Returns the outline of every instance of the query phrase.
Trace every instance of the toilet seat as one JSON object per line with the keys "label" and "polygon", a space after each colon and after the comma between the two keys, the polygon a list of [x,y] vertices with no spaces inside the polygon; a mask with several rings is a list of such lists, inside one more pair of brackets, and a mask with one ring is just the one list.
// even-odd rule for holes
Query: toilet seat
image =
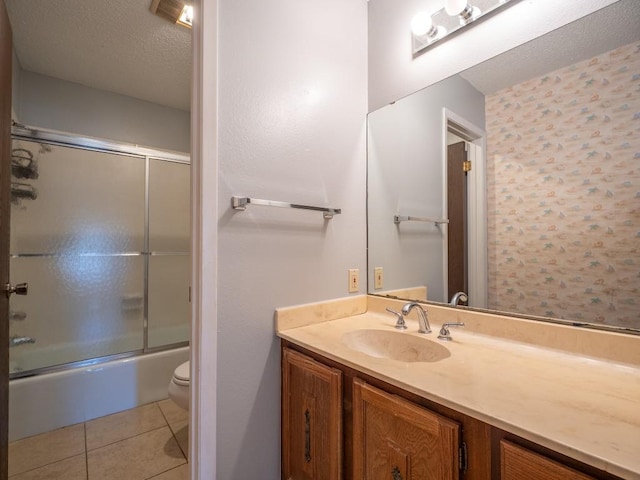
{"label": "toilet seat", "polygon": [[174,372],[173,377],[173,381],[178,385],[185,386],[189,386],[190,382],[190,363],[191,362],[187,361],[177,367]]}
{"label": "toilet seat", "polygon": [[168,388],[168,395],[178,406],[186,410],[189,410],[190,384],[190,367],[189,360],[180,365],[175,369]]}

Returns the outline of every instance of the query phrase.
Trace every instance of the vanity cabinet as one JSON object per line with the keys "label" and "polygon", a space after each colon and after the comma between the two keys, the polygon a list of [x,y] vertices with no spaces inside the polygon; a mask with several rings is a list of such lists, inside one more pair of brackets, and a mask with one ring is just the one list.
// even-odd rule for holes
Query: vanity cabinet
{"label": "vanity cabinet", "polygon": [[282,358],[282,475],[285,480],[342,479],[342,374],[339,370],[329,367],[295,351],[284,348]]}
{"label": "vanity cabinet", "polygon": [[553,460],[507,441],[503,440],[500,443],[500,452],[501,480],[595,480],[595,477],[586,475]]}
{"label": "vanity cabinet", "polygon": [[622,480],[617,477],[582,463],[476,419],[305,349],[285,340],[282,351],[282,480],[584,480]]}
{"label": "vanity cabinet", "polygon": [[395,395],[391,395],[360,380],[355,378],[353,388],[353,478],[366,480],[457,480],[459,471],[458,455],[459,449],[460,428],[459,424],[414,404]]}

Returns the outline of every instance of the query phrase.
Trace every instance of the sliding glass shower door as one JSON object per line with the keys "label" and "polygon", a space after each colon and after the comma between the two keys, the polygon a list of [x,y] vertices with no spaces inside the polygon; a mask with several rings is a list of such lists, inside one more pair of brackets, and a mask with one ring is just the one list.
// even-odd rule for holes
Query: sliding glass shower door
{"label": "sliding glass shower door", "polygon": [[[11,277],[13,282],[29,282],[29,295],[24,297],[12,296],[10,306],[10,373],[19,376],[51,367],[132,352],[145,352],[148,348],[188,341],[189,329],[189,164],[168,162],[142,155],[95,151],[76,147],[22,140],[13,140],[11,244]],[[158,255],[151,255],[150,245],[158,244]]]}
{"label": "sliding glass shower door", "polygon": [[151,158],[149,164],[149,240],[148,291],[148,337],[147,348],[155,348],[189,339],[189,323],[184,323],[184,318],[190,318],[189,289],[184,287],[190,284],[190,217],[187,213],[190,209],[190,166],[180,163],[163,161]]}

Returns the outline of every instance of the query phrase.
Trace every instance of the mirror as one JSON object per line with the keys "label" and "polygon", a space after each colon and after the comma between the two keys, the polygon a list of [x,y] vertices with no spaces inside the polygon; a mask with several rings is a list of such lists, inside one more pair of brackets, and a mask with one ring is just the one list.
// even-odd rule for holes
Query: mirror
{"label": "mirror", "polygon": [[[460,288],[469,292],[469,306],[576,325],[624,329],[640,334],[640,203],[640,134],[640,96],[637,91],[640,80],[640,7],[634,0],[621,0],[590,15],[441,82],[368,114],[368,293],[446,303]],[[451,165],[456,143],[472,169],[465,172],[462,163]],[[458,186],[446,186],[453,176],[453,169],[459,169],[462,180]]]}

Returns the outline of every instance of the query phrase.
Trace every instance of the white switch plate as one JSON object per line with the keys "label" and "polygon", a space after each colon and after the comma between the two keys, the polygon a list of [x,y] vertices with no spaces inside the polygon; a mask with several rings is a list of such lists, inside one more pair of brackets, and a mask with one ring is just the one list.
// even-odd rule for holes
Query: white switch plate
{"label": "white switch plate", "polygon": [[352,293],[359,292],[359,269],[350,269],[348,270],[349,282],[349,290],[348,288],[349,293]]}
{"label": "white switch plate", "polygon": [[374,270],[374,289],[382,289],[383,287],[383,267],[375,267]]}

